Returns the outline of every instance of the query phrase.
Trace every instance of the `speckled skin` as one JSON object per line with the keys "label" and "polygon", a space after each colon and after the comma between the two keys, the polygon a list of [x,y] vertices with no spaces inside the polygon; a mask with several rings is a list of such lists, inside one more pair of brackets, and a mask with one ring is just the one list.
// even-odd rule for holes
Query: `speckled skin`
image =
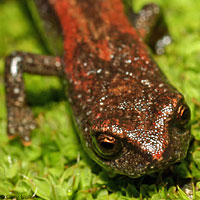
{"label": "speckled skin", "polygon": [[[130,24],[123,11],[123,6],[121,0],[97,1],[87,0],[83,1],[79,0],[61,0],[55,2],[54,6],[58,14],[64,31],[65,45],[65,51],[66,75],[70,85],[68,94],[83,143],[90,156],[101,165],[118,173],[136,177],[162,168],[185,157],[190,139],[189,128],[179,130],[178,109],[184,103],[183,96],[172,86],[168,82],[166,78],[151,57],[146,46],[137,32]],[[103,158],[96,153],[94,146],[94,140],[101,134],[105,134],[117,138],[120,142],[121,149],[111,159]]]}
{"label": "speckled skin", "polygon": [[64,37],[64,48],[65,52],[63,65],[66,78],[69,82],[68,96],[70,101],[75,122],[82,142],[85,149],[94,160],[102,166],[116,173],[123,174],[132,177],[136,177],[162,169],[175,162],[179,161],[185,157],[188,147],[190,139],[190,128],[189,124],[190,114],[189,107],[185,104],[183,96],[171,85],[153,60],[141,36],[145,37],[146,33],[139,29],[133,28],[124,13],[124,9],[121,0],[115,0],[104,1],[100,0],[56,0],[49,0],[49,2],[56,12],[60,21]]}

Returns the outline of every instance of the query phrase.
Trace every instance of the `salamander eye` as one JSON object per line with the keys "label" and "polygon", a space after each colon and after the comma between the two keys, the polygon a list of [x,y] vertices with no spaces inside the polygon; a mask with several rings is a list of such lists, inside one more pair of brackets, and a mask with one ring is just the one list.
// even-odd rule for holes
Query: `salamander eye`
{"label": "salamander eye", "polygon": [[185,125],[189,123],[191,115],[189,107],[185,104],[183,105],[181,105],[178,109],[178,117],[180,121],[180,125]]}
{"label": "salamander eye", "polygon": [[114,155],[115,157],[120,150],[121,148],[121,142],[118,141],[120,140],[108,134],[102,133],[97,133],[93,140],[94,145],[96,153],[105,159],[109,159],[113,157]]}

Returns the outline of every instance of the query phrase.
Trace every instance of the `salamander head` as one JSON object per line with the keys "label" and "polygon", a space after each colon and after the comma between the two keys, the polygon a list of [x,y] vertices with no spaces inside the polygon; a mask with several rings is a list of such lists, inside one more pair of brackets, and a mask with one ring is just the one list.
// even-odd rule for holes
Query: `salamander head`
{"label": "salamander head", "polygon": [[[92,139],[92,144],[90,147],[90,154],[95,161],[104,167],[117,173],[126,175],[132,177],[138,177],[144,174],[148,174],[165,168],[173,163],[177,162],[184,158],[186,155],[190,140],[190,111],[181,94],[175,90],[172,92],[168,92],[167,95],[153,96],[150,99],[148,95],[142,97],[136,98],[132,101],[126,100],[121,101],[119,97],[114,101],[113,96],[112,101],[116,103],[107,108],[106,113],[99,114],[90,131],[90,135]],[[109,105],[109,102],[104,101],[104,105]]]}

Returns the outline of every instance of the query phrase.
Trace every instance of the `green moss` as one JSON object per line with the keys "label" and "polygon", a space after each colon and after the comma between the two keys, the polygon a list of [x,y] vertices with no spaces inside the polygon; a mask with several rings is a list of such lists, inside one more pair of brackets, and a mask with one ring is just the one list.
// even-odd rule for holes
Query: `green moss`
{"label": "green moss", "polygon": [[[155,174],[137,179],[132,179],[122,176],[116,176],[112,177],[105,171],[91,160],[84,152],[75,133],[73,128],[59,81],[55,78],[42,77],[26,75],[25,77],[28,96],[28,101],[32,108],[39,126],[33,132],[32,136],[33,146],[24,148],[18,140],[9,141],[6,135],[6,121],[5,98],[3,84],[3,64],[4,56],[15,50],[20,50],[38,53],[46,53],[32,22],[24,4],[21,0],[0,1],[0,20],[1,24],[0,29],[0,77],[0,140],[0,195],[8,195],[8,197],[22,197],[26,199],[38,198],[41,199],[73,199],[79,200],[86,199],[125,199],[188,199],[184,192],[184,188],[190,188],[191,191],[196,191],[194,198],[200,198],[200,152],[199,144],[200,136],[199,118],[200,120],[200,70],[199,66],[200,62],[200,1],[194,0],[167,0],[169,1],[153,0],[162,7],[173,41],[173,43],[168,47],[165,55],[159,56],[154,56],[159,65],[169,79],[184,95],[192,110],[192,133],[195,139],[191,145],[188,155],[185,161],[180,164],[176,164],[162,174]],[[136,0],[134,5],[137,10],[146,2],[151,2],[148,0]],[[125,0],[131,5],[132,1]]]}

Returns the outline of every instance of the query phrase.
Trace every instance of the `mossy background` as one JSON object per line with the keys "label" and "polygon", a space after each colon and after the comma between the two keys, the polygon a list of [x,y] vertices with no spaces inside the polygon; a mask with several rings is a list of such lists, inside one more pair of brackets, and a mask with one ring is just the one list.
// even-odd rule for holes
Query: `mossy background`
{"label": "mossy background", "polygon": [[[0,199],[5,197],[9,198],[40,199],[72,199],[76,200],[89,199],[106,199],[110,200],[119,199],[200,199],[200,87],[200,0],[170,0],[166,1],[162,0],[152,0],[160,5],[164,13],[166,21],[168,25],[173,42],[167,49],[166,54],[161,56],[153,56],[169,79],[184,95],[192,111],[192,131],[193,139],[186,159],[181,163],[174,165],[162,173],[154,174],[150,176],[145,176],[137,179],[133,179],[123,176],[112,176],[92,161],[84,152],[76,135],[70,119],[70,115],[66,107],[66,100],[62,92],[61,84],[57,78],[44,77],[25,75],[28,102],[32,108],[38,124],[38,128],[32,132],[32,146],[28,147],[24,147],[18,140],[9,141],[6,134],[6,120],[5,97],[3,80],[4,62],[4,57],[14,50],[26,51],[35,53],[46,54],[47,52],[42,42],[26,8],[24,0],[0,0]],[[151,2],[148,0],[134,0],[134,7],[137,11],[146,3]],[[126,0],[125,2],[132,6],[132,0]],[[193,196],[189,195],[193,192]]]}

